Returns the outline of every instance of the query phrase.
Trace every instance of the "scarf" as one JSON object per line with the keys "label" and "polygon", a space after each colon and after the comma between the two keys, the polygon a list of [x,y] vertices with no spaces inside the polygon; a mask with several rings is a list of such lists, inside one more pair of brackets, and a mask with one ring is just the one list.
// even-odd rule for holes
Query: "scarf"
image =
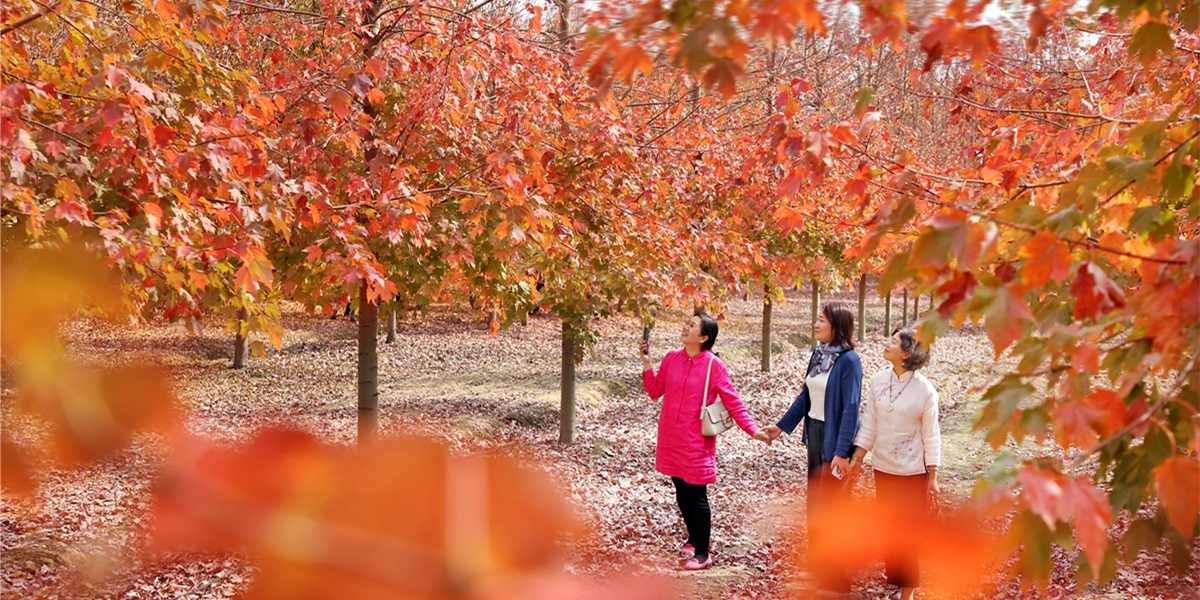
{"label": "scarf", "polygon": [[827,343],[820,343],[814,351],[811,358],[807,374],[809,376],[817,374],[826,374],[830,372],[836,359],[845,350],[840,346],[831,346]]}

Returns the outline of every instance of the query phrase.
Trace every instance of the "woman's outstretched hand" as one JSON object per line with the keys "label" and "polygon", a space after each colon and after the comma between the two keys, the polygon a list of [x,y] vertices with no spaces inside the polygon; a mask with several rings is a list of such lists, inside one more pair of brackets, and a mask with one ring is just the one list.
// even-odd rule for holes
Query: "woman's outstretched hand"
{"label": "woman's outstretched hand", "polygon": [[769,445],[771,444],[774,438],[770,436],[768,432],[764,429],[758,429],[752,437],[757,440],[761,441]]}
{"label": "woman's outstretched hand", "polygon": [[639,356],[641,357],[643,365],[643,372],[647,370],[651,369],[651,362],[649,356],[649,344],[645,341],[639,342]]}

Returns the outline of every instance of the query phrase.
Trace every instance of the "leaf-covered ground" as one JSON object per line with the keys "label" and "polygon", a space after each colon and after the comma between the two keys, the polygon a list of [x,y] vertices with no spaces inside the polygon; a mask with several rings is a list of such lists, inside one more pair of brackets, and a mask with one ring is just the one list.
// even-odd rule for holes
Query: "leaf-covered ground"
{"label": "leaf-covered ground", "polygon": [[[642,328],[635,318],[608,319],[598,324],[601,340],[579,369],[580,401],[577,444],[558,445],[557,397],[560,329],[556,318],[539,315],[496,336],[466,313],[441,307],[420,320],[400,323],[396,344],[380,344],[381,427],[387,432],[417,433],[444,439],[457,451],[522,452],[551,474],[597,532],[591,540],[570,548],[568,569],[588,576],[645,571],[677,579],[684,597],[726,598],[776,596],[808,589],[788,579],[803,563],[795,540],[803,539],[804,451],[797,438],[785,437],[769,448],[734,430],[719,441],[719,481],[709,492],[714,514],[714,568],[702,573],[681,573],[673,552],[684,536],[669,480],[652,470],[657,406],[641,392],[636,345]],[[135,552],[147,537],[148,499],[166,450],[157,439],[141,439],[131,450],[89,468],[46,472],[35,500],[0,499],[3,597],[208,599],[238,596],[254,581],[254,569],[246,557],[184,554],[143,556]],[[233,342],[225,336],[192,336],[167,325],[116,326],[96,320],[77,319],[62,331],[72,352],[81,360],[101,364],[156,362],[172,367],[188,430],[233,445],[266,425],[279,424],[306,429],[332,444],[351,444],[355,435],[356,325],[295,312],[285,315],[285,345],[241,371],[229,370]],[[735,383],[760,425],[774,422],[797,394],[800,371],[807,358],[801,335],[809,333],[809,299],[803,292],[789,292],[789,302],[774,308],[776,354],[771,374],[760,371],[761,299],[733,302],[716,345],[730,364]],[[981,385],[1007,368],[994,358],[985,336],[970,328],[941,338],[926,372],[942,392],[943,484],[951,501],[964,500],[994,454],[971,428]],[[1193,552],[1188,575],[1172,573],[1165,548],[1120,568],[1117,580],[1103,587],[1074,584],[1071,554],[1057,551],[1049,598],[1194,598],[1200,589],[1200,552]],[[868,340],[860,349],[868,375],[883,368],[883,304],[877,298],[868,303]],[[5,378],[3,425],[23,447],[34,448],[45,435],[39,423],[13,415],[14,392]],[[682,314],[663,316],[652,337],[654,358],[676,345]],[[880,565],[869,565],[856,586],[856,598],[878,598],[885,594]],[[985,587],[987,597],[1038,597],[998,573]],[[856,493],[870,494],[871,477],[865,477]],[[825,297],[855,302],[851,292]],[[1040,451],[1028,443],[1016,453]],[[1129,521],[1123,515],[1113,533]]]}

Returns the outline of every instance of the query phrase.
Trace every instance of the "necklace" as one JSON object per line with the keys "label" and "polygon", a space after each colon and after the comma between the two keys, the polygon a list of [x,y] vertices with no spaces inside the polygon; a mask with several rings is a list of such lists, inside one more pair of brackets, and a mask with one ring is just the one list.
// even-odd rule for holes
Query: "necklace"
{"label": "necklace", "polygon": [[[890,412],[893,411],[895,401],[902,395],[904,391],[916,375],[912,375],[901,388],[900,391],[893,396],[892,393],[894,382],[890,376],[887,389],[888,403],[886,410]],[[899,376],[897,376],[895,381],[899,381]]]}

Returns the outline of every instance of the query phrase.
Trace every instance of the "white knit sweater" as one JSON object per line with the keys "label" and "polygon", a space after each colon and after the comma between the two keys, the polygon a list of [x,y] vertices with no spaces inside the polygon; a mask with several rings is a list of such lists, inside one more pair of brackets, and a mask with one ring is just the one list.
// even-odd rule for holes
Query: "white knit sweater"
{"label": "white knit sweater", "polygon": [[892,368],[888,367],[871,378],[867,400],[864,404],[860,429],[854,443],[868,452],[874,451],[872,462],[874,470],[893,475],[916,475],[926,473],[926,466],[937,466],[940,461],[940,428],[938,422],[939,396],[930,381],[918,372],[912,370],[897,378]]}

